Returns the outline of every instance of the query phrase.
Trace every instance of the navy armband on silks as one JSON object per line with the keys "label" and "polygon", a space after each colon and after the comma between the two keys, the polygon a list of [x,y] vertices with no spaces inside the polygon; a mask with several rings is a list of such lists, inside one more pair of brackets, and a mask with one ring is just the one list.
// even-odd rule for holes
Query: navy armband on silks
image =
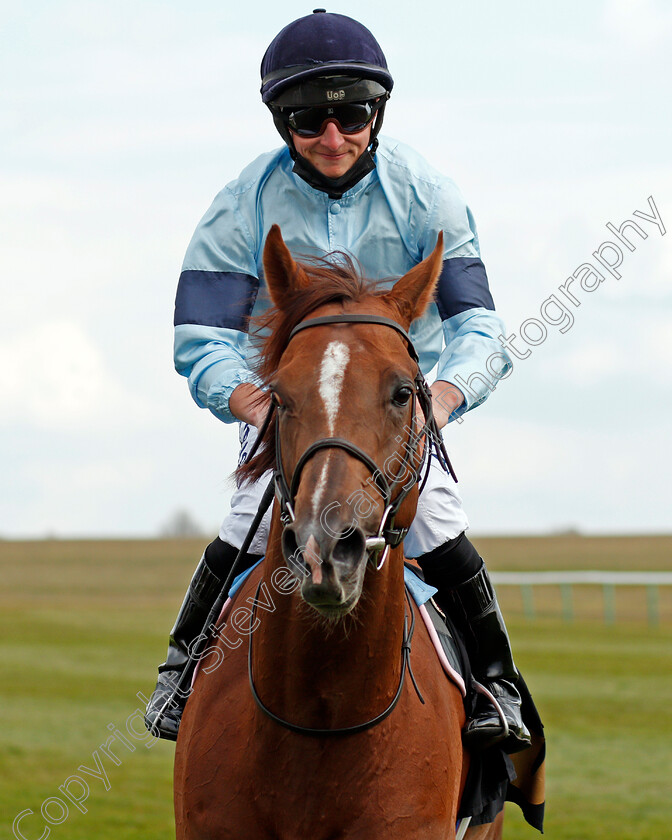
{"label": "navy armband on silks", "polygon": [[495,309],[494,303],[489,288],[485,266],[479,257],[457,257],[444,260],[436,291],[435,298],[441,319],[445,320],[466,310],[480,308],[491,310]]}
{"label": "navy armband on silks", "polygon": [[247,331],[250,317],[258,292],[259,280],[252,276],[241,273],[195,270],[184,270],[181,274],[178,286],[175,305],[174,325],[191,324]]}

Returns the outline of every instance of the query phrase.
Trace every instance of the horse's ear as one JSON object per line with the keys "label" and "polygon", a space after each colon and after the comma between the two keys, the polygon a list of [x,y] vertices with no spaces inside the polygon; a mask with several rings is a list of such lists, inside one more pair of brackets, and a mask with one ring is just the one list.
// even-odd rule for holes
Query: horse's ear
{"label": "horse's ear", "polygon": [[283,309],[291,293],[300,289],[306,288],[310,282],[306,273],[302,267],[294,261],[282,237],[280,227],[275,223],[268,232],[263,254],[263,261],[265,278],[272,301],[279,309]]}
{"label": "horse's ear", "polygon": [[432,299],[441,270],[443,261],[443,232],[439,232],[436,246],[429,256],[399,279],[390,292],[384,295],[384,299],[396,306],[408,327],[412,321],[421,316],[425,311]]}

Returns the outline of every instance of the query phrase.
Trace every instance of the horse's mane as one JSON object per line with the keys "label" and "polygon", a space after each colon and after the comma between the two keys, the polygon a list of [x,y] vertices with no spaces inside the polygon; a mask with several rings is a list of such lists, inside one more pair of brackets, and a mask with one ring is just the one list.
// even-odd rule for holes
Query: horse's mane
{"label": "horse's mane", "polygon": [[[252,319],[250,326],[251,340],[260,344],[260,352],[254,369],[262,382],[262,387],[268,387],[278,368],[282,356],[288,345],[292,330],[312,312],[322,306],[330,303],[345,302],[356,303],[380,293],[377,282],[365,279],[358,264],[348,254],[337,252],[322,258],[304,258],[300,264],[311,282],[308,286],[286,292],[282,308],[274,306],[261,316]],[[276,413],[266,430],[255,455],[236,469],[236,479],[244,481],[258,480],[264,472],[275,465],[275,437]]]}

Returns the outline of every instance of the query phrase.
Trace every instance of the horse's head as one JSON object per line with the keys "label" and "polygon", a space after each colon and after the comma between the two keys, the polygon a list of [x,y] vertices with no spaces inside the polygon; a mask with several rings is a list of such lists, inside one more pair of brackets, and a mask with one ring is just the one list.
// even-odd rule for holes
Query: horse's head
{"label": "horse's head", "polygon": [[[276,225],[269,232],[264,251],[265,277],[275,308],[271,326],[274,332],[265,349],[266,378],[277,406],[276,452],[284,509],[282,550],[290,568],[301,578],[301,596],[322,614],[336,619],[352,610],[361,594],[368,559],[381,557],[381,526],[397,529],[409,527],[417,501],[416,482],[422,444],[414,432],[418,365],[403,333],[431,302],[442,261],[442,234],[432,254],[398,281],[388,293],[379,293],[353,272],[322,269],[318,274],[293,260]],[[374,324],[344,320],[352,314],[373,316]],[[337,316],[333,322],[304,325],[324,316]]]}

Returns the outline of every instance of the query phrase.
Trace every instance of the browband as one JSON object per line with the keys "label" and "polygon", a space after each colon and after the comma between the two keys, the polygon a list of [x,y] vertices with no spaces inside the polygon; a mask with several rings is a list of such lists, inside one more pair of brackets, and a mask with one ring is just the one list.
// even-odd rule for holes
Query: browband
{"label": "browband", "polygon": [[323,316],[307,320],[300,323],[291,331],[288,342],[300,331],[307,328],[321,325],[338,324],[346,322],[353,323],[366,323],[386,326],[394,329],[403,337],[407,344],[409,354],[416,363],[419,362],[419,358],[411,339],[406,330],[393,320],[382,316],[361,314],[340,314],[336,315]]}

